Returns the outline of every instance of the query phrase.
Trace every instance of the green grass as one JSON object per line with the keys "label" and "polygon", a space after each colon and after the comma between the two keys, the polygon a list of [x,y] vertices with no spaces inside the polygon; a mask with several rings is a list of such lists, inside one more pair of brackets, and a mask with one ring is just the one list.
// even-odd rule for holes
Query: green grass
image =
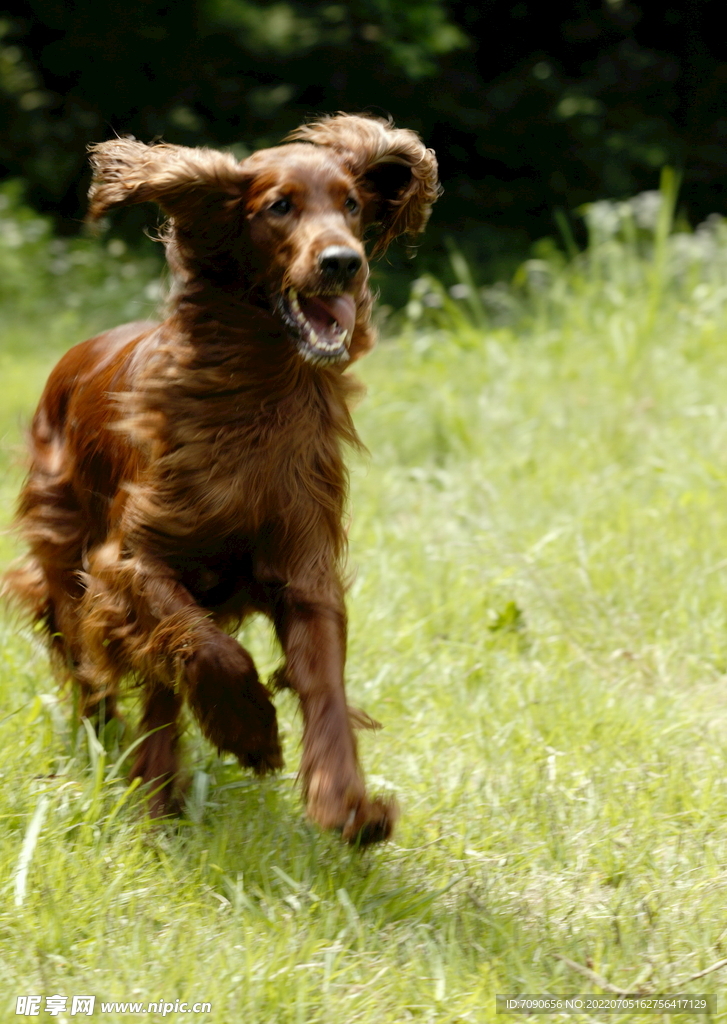
{"label": "green grass", "polygon": [[[301,726],[289,696],[279,697],[288,774],[260,783],[208,748],[191,725],[186,739],[194,784],[187,818],[159,829],[144,821],[125,783],[117,736],[100,747],[56,700],[45,658],[29,634],[8,623],[0,633],[0,878],[0,981],[8,1020],[18,995],[95,993],[99,1000],[209,1000],[213,1008],[204,1020],[324,1024],[495,1021],[495,994],[600,992],[558,956],[589,966],[615,986],[659,993],[723,993],[727,970],[685,980],[727,956],[727,493],[727,251],[720,224],[699,235],[668,236],[668,223],[648,234],[626,210],[616,228],[594,234],[590,252],[567,265],[548,253],[524,266],[511,288],[478,294],[470,281],[454,301],[431,280],[418,284],[406,323],[360,367],[370,392],[355,417],[372,455],[353,466],[352,497],[349,698],[383,722],[385,730],[360,739],[372,788],[396,791],[403,813],[393,842],[359,855],[305,822],[295,784]],[[18,318],[3,343],[0,494],[7,518],[19,483],[20,423],[29,416],[49,367],[82,326],[82,309],[71,323]],[[265,623],[252,623],[244,633],[263,670],[272,670],[277,658]],[[34,815],[43,815],[23,886],[17,873]],[[13,542],[4,537],[0,558],[10,559]],[[655,1020],[628,1012],[608,1020]],[[103,1020],[143,1019],[109,1012]],[[727,1020],[724,999],[712,1019]]]}

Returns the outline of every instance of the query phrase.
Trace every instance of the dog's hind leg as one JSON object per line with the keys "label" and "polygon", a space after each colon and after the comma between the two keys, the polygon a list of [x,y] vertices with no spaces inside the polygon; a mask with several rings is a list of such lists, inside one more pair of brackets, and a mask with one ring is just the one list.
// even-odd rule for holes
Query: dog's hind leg
{"label": "dog's hind leg", "polygon": [[10,569],[3,579],[2,595],[28,615],[35,628],[42,632],[48,645],[56,674],[61,683],[73,682],[78,686],[80,715],[107,721],[116,715],[115,690],[96,684],[95,678],[85,676],[80,668],[83,658],[80,617],[85,590],[82,574],[83,552],[87,543],[87,522],[78,505],[72,485],[66,473],[59,440],[50,432],[50,440],[43,434],[33,437],[34,461],[21,495],[17,520],[18,530],[30,547],[30,556]]}
{"label": "dog's hind leg", "polygon": [[100,731],[111,719],[118,717],[117,700],[117,680],[101,681],[83,671],[82,666],[84,662],[80,617],[85,588],[79,572],[47,569],[45,574],[48,582],[49,602],[47,625],[52,656],[59,675],[71,680],[78,689],[78,715],[92,720]]}
{"label": "dog's hind leg", "polygon": [[182,705],[182,697],[169,687],[151,684],[146,687],[143,712],[140,728],[143,737],[130,773],[130,779],[140,778],[141,782],[149,785],[149,813],[151,817],[158,817],[177,809],[178,795],[180,789],[178,748],[179,736],[178,716]]}

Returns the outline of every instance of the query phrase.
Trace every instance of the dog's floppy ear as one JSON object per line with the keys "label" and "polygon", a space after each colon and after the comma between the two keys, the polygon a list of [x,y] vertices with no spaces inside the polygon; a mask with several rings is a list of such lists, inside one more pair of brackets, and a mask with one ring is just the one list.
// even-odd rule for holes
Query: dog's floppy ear
{"label": "dog's floppy ear", "polygon": [[416,234],[424,230],[432,205],[441,192],[437,174],[437,161],[433,150],[426,148],[416,133],[405,129],[396,129],[390,121],[378,118],[355,115],[337,114],[300,127],[287,137],[287,141],[308,142],[335,150],[356,177],[364,200],[364,218],[366,222],[380,224],[380,231],[373,248],[373,255],[384,252],[394,238],[402,234]]}
{"label": "dog's floppy ear", "polygon": [[147,145],[132,139],[120,138],[89,146],[90,159],[94,174],[89,193],[89,219],[96,220],[113,207],[155,201],[181,226],[191,225],[213,205],[237,200],[243,195],[245,176],[240,164],[232,155],[204,148],[196,149],[168,144]]}

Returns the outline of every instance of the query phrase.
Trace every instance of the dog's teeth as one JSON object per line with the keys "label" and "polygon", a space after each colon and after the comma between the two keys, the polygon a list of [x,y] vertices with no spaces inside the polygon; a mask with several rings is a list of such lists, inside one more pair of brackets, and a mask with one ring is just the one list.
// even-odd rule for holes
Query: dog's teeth
{"label": "dog's teeth", "polygon": [[319,345],[319,339],[314,329],[309,326],[309,340],[312,344]]}

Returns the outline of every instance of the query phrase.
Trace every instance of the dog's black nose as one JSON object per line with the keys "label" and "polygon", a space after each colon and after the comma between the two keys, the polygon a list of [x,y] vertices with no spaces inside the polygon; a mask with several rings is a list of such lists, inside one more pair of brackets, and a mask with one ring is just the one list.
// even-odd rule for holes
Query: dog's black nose
{"label": "dog's black nose", "polygon": [[319,265],[322,272],[327,277],[340,281],[346,282],[353,278],[362,266],[362,258],[354,249],[344,246],[328,246],[321,253],[319,257]]}

